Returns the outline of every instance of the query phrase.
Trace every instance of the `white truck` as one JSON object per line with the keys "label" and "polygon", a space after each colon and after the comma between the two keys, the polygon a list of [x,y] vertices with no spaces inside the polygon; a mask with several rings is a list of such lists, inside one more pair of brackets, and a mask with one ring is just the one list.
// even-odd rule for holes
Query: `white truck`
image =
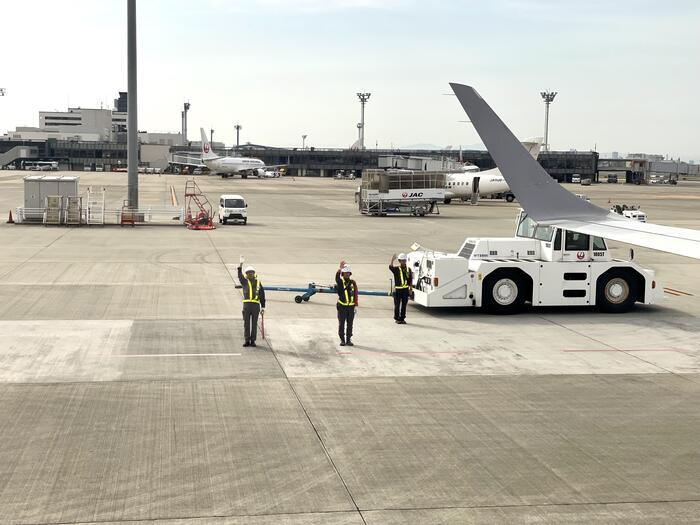
{"label": "white truck", "polygon": [[420,249],[415,244],[408,256],[408,263],[413,271],[413,302],[426,307],[483,307],[495,313],[509,314],[517,312],[528,302],[535,306],[581,306],[594,305],[604,312],[626,312],[637,302],[654,305],[662,296],[662,289],[656,281],[654,272],[629,261],[613,259],[604,239],[552,226],[539,225],[521,210],[518,217],[515,237],[501,238],[467,238],[457,253],[447,253]]}
{"label": "white truck", "polygon": [[642,222],[647,222],[647,214],[641,210],[639,206],[629,206],[622,204],[624,205],[613,205],[610,209],[610,211],[618,214],[630,219],[636,220]]}
{"label": "white truck", "polygon": [[245,200],[241,195],[231,194],[225,194],[220,196],[218,215],[218,220],[220,224],[226,224],[230,221],[240,222],[245,226],[247,223],[247,210],[248,206]]}

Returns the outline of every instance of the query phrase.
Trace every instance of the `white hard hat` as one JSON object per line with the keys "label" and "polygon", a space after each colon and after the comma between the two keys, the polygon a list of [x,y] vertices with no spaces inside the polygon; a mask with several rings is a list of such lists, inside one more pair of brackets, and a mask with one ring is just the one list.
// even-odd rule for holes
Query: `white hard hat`
{"label": "white hard hat", "polygon": [[407,260],[407,257],[405,253],[400,253],[397,258],[399,259],[397,260]]}
{"label": "white hard hat", "polygon": [[247,266],[244,271],[244,273],[252,272],[256,272],[255,271],[254,267],[250,266]]}
{"label": "white hard hat", "polygon": [[351,268],[347,265],[346,265],[341,269],[341,273],[351,273]]}

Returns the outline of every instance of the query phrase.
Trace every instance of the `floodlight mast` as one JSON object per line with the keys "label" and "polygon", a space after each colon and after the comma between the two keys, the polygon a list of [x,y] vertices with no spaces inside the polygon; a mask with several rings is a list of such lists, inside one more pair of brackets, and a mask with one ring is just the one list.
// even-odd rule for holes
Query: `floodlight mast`
{"label": "floodlight mast", "polygon": [[238,124],[237,123],[234,127],[234,128],[236,132],[236,147],[238,148],[240,145],[240,130],[242,129],[242,125]]}
{"label": "floodlight mast", "polygon": [[553,101],[557,94],[557,92],[548,91],[544,91],[540,93],[542,98],[545,103],[545,120],[544,141],[544,145],[545,151],[549,151],[548,133],[549,117],[549,109],[550,105]]}
{"label": "floodlight mast", "polygon": [[136,0],[127,0],[127,61],[128,79],[127,120],[127,142],[128,190],[127,195],[129,208],[138,209],[138,133],[137,104],[137,44],[136,21]]}
{"label": "floodlight mast", "polygon": [[364,129],[365,131],[365,106],[371,95],[371,93],[357,93],[357,96],[360,101],[361,105],[361,120],[358,126],[359,130],[359,140],[360,142],[359,147],[361,151],[365,149],[364,141],[365,137]]}
{"label": "floodlight mast", "polygon": [[187,134],[188,136],[187,119],[187,115],[191,105],[188,101],[183,104],[182,119],[182,134],[183,146],[188,144]]}

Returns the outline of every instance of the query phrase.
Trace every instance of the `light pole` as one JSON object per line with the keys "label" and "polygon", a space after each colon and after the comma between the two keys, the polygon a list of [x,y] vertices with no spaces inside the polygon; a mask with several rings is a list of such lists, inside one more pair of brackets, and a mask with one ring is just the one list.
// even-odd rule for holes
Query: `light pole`
{"label": "light pole", "polygon": [[304,134],[303,136],[302,134],[302,150],[305,150],[305,142],[308,135]]}
{"label": "light pole", "polygon": [[129,208],[138,209],[138,138],[137,99],[137,44],[136,21],[136,0],[128,0],[127,9],[127,64],[128,76],[127,125],[127,158],[128,188],[127,195]]}
{"label": "light pole", "polygon": [[187,126],[187,114],[189,110],[191,105],[188,101],[183,104],[182,119],[182,129],[183,145],[188,145],[187,134],[188,133]]}
{"label": "light pole", "polygon": [[548,134],[549,110],[550,105],[553,101],[558,92],[544,91],[540,93],[545,103],[545,120],[544,141],[545,151],[549,151]]}
{"label": "light pole", "polygon": [[237,124],[233,127],[236,131],[236,146],[239,147],[240,143],[240,131],[242,128],[243,127],[239,124]]}
{"label": "light pole", "polygon": [[213,139],[214,129],[210,129],[210,141],[211,145],[210,146],[212,149],[213,152]]}
{"label": "light pole", "polygon": [[365,116],[364,118],[365,110],[365,106],[371,95],[371,93],[357,93],[357,96],[360,101],[361,105],[361,120],[359,126],[359,138],[360,142],[359,146],[361,150],[365,149],[364,141],[365,133],[364,135],[365,123]]}

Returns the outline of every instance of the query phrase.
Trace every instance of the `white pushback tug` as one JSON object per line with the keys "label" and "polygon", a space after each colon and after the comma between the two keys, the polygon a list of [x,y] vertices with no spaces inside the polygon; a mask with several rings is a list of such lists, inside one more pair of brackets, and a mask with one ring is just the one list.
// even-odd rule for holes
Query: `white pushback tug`
{"label": "white pushback tug", "polygon": [[653,304],[662,298],[662,288],[655,279],[655,273],[630,261],[614,259],[604,239],[551,225],[539,225],[521,209],[517,220],[515,237],[502,238],[467,238],[457,253],[447,253],[428,250],[413,245],[415,251],[408,253],[408,263],[413,270],[414,302],[427,307],[483,307],[495,313],[516,313],[527,301],[535,306],[595,306],[606,312],[626,312],[636,303]]}

